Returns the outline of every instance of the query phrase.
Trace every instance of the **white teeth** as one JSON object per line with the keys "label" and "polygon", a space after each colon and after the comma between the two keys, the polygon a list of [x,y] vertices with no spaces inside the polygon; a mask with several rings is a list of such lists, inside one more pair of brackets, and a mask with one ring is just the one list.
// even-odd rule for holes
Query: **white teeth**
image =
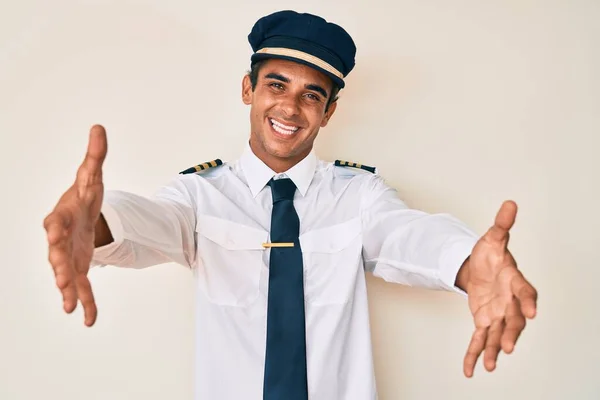
{"label": "white teeth", "polygon": [[278,133],[290,135],[297,131],[299,128],[296,126],[288,126],[281,123],[272,119],[270,119],[270,121],[275,131],[279,132]]}
{"label": "white teeth", "polygon": [[283,129],[278,126],[274,124],[272,126],[275,131],[281,134],[287,135],[291,135],[295,133],[294,131],[287,130]]}

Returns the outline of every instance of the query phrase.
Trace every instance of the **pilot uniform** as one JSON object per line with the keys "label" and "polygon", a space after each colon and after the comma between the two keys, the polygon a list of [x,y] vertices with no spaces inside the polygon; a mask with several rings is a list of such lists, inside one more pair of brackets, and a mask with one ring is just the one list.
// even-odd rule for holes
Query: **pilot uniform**
{"label": "pilot uniform", "polygon": [[[139,269],[171,261],[191,268],[197,289],[196,318],[196,398],[212,400],[298,400],[371,400],[377,398],[370,333],[365,270],[387,281],[406,285],[464,293],[454,286],[457,274],[479,237],[460,221],[447,214],[431,214],[408,208],[394,189],[388,186],[374,167],[339,160],[330,162],[319,159],[314,151],[285,173],[276,174],[246,146],[239,159],[228,162],[213,160],[183,171],[150,198],[123,191],[106,191],[102,211],[115,241],[95,249],[93,264]],[[283,11],[259,19],[248,37],[254,51],[252,62],[273,56],[307,64],[329,75],[340,87],[354,65],[355,48],[351,38],[342,28],[314,15]]]}

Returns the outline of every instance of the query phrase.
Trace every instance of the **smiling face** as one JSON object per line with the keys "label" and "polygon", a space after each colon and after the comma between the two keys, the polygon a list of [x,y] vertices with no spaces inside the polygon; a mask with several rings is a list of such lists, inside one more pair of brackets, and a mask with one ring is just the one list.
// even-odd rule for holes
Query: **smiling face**
{"label": "smiling face", "polygon": [[251,106],[250,115],[251,128],[250,145],[254,153],[267,165],[276,172],[284,172],[307,156],[312,149],[314,141],[321,127],[325,127],[335,110],[337,102],[333,102],[326,111],[327,103],[332,93],[332,81],[324,74],[310,67],[291,61],[276,59],[268,59],[261,65],[254,91],[249,74],[245,76],[242,83],[242,98],[244,103]]}

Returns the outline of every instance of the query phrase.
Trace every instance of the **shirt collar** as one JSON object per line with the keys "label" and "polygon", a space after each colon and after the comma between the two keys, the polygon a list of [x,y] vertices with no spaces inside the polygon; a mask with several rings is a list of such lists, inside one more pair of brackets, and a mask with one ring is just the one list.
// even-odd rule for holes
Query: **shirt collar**
{"label": "shirt collar", "polygon": [[[256,156],[247,143],[240,160],[242,169],[247,180],[250,189],[254,198],[263,189],[270,179],[279,174],[272,170],[261,160]],[[310,154],[283,174],[293,181],[301,195],[305,195],[311,182],[315,172],[317,164],[317,159],[313,149]]]}

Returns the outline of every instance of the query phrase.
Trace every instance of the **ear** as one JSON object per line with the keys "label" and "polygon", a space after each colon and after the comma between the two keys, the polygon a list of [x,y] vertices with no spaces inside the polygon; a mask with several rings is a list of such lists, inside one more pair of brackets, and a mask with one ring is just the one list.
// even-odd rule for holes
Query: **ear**
{"label": "ear", "polygon": [[253,93],[252,88],[250,77],[247,73],[243,78],[242,83],[242,99],[244,103],[244,104],[248,105],[252,104]]}
{"label": "ear", "polygon": [[330,105],[328,110],[325,114],[323,118],[321,123],[321,127],[325,127],[328,123],[330,119],[333,115],[336,109],[338,101],[336,100],[331,104]]}

